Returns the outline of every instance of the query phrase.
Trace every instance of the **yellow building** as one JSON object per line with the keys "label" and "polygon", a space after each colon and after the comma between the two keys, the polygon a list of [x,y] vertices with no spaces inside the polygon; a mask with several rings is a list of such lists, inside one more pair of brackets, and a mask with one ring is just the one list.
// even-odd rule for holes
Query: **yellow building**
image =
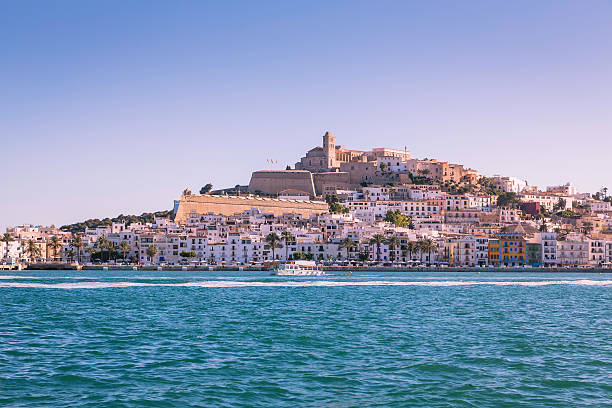
{"label": "yellow building", "polygon": [[449,266],[454,266],[455,262],[454,261],[454,257],[455,249],[457,246],[457,242],[450,242],[446,240],[444,241],[443,254],[443,260],[444,262],[448,262]]}
{"label": "yellow building", "polygon": [[496,235],[497,238],[489,240],[489,263],[496,266],[520,266],[526,264],[526,242],[523,234],[511,233],[501,233]]}

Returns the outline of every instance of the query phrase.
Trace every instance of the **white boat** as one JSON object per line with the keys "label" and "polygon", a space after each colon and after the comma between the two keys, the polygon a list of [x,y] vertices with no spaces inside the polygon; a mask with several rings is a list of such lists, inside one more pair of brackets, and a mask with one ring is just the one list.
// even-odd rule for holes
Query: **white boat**
{"label": "white boat", "polygon": [[283,276],[321,276],[326,275],[324,271],[317,268],[315,261],[307,261],[299,260],[297,261],[289,261],[274,268],[274,275]]}

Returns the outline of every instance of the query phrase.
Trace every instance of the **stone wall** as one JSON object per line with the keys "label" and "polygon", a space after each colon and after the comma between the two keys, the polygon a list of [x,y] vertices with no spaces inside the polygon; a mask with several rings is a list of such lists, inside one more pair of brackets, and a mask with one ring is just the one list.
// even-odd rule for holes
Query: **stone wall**
{"label": "stone wall", "polygon": [[303,191],[314,196],[316,193],[312,175],[309,171],[303,170],[283,170],[277,171],[269,170],[253,171],[248,190],[252,193],[260,192],[268,194],[277,194],[281,191],[291,189]]}
{"label": "stone wall", "polygon": [[342,189],[351,189],[350,177],[349,173],[343,172],[327,172],[325,173],[314,173],[313,176],[315,188],[317,195],[322,195],[324,192],[324,186],[333,186]]}
{"label": "stone wall", "polygon": [[192,210],[199,214],[203,214],[212,213],[226,215],[231,215],[252,209],[257,208],[263,212],[277,215],[281,215],[287,213],[295,213],[300,214],[304,217],[308,217],[313,214],[321,214],[328,211],[328,206],[325,202],[317,201],[306,201],[273,199],[271,198],[224,196],[191,194],[182,196],[178,203],[177,211],[175,221],[181,225],[185,222]]}

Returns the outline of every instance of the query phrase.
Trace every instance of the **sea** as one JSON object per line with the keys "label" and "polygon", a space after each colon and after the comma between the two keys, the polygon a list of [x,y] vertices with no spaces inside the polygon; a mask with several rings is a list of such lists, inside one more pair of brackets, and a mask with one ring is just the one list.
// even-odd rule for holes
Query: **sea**
{"label": "sea", "polygon": [[318,277],[274,277],[267,272],[59,271],[11,271],[0,277],[0,407],[524,407],[612,407],[612,274],[514,273],[479,273],[344,272]]}

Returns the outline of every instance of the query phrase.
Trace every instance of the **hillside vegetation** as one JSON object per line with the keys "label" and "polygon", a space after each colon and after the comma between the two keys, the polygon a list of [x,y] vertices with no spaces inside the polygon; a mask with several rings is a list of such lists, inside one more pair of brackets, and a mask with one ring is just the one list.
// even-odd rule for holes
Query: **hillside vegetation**
{"label": "hillside vegetation", "polygon": [[172,210],[168,210],[166,211],[159,211],[151,213],[144,213],[140,215],[125,215],[121,214],[118,216],[113,218],[95,219],[90,219],[77,223],[61,226],[61,230],[73,233],[80,232],[84,232],[86,228],[94,229],[94,228],[111,226],[112,223],[124,223],[127,225],[134,223],[152,223],[155,217],[169,217],[173,218],[174,214]]}

